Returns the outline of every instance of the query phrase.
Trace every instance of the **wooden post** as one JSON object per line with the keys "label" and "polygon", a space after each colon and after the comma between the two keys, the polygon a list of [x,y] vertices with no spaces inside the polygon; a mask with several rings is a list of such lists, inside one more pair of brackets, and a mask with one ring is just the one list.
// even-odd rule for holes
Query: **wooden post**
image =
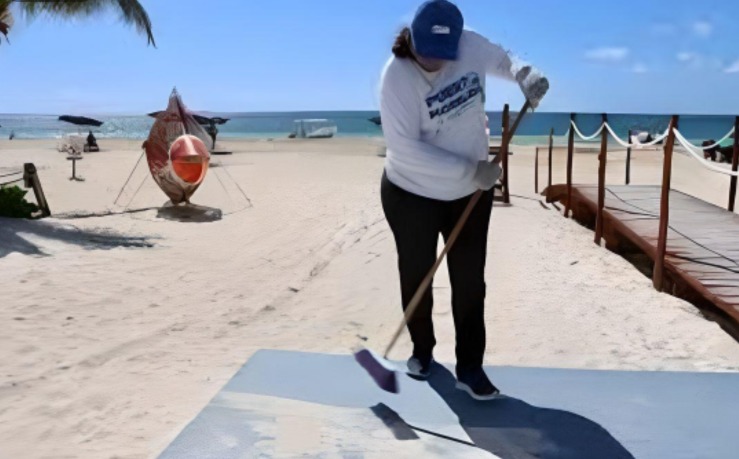
{"label": "wooden post", "polygon": [[534,176],[535,184],[535,193],[539,194],[538,193],[538,186],[539,166],[539,148],[537,145],[535,152],[535,172]]}
{"label": "wooden post", "polygon": [[548,160],[548,187],[552,187],[552,158],[553,144],[553,140],[554,128],[551,128],[549,137]]}
{"label": "wooden post", "polygon": [[[625,180],[625,184],[628,185],[630,184],[630,167],[631,155],[632,151],[631,147],[627,147],[626,154],[626,165]],[[628,129],[627,137],[627,141],[630,145],[631,141],[632,131]]]}
{"label": "wooden post", "polygon": [[[739,168],[739,116],[735,117],[733,151],[732,170],[735,174]],[[733,212],[735,207],[735,202],[737,186],[737,176],[732,176],[730,180],[729,202],[728,209],[729,211]]]}
{"label": "wooden post", "polygon": [[[568,142],[568,149],[566,178],[567,182],[567,198],[564,215],[565,217],[569,217],[571,207],[572,185],[572,172],[574,148],[574,127],[570,124]],[[573,112],[570,117],[571,122],[574,122],[575,118],[575,114]]]}
{"label": "wooden post", "polygon": [[[603,232],[603,213],[605,198],[605,178],[607,159],[607,150],[608,132],[604,126],[601,136],[601,147],[599,156],[598,183],[598,197],[595,234],[594,242],[598,245],[600,245]],[[602,114],[602,122],[607,124],[607,114]]]}
{"label": "wooden post", "polygon": [[[501,146],[502,163],[503,173],[503,179],[502,183],[503,187],[503,201],[506,205],[510,203],[509,184],[509,170],[508,165],[509,147],[508,142],[504,142]],[[503,139],[506,139],[509,134],[509,105],[505,103],[503,114]]]}
{"label": "wooden post", "polygon": [[664,146],[663,175],[660,204],[660,212],[657,253],[655,254],[653,277],[653,285],[658,291],[662,291],[664,279],[664,263],[669,223],[669,198],[671,178],[671,170],[673,149],[675,140],[674,129],[677,129],[678,123],[678,116],[674,115],[671,119],[670,124],[670,130]]}
{"label": "wooden post", "polygon": [[23,177],[24,181],[24,186],[27,188],[33,188],[33,189],[37,203],[42,212],[42,217],[47,217],[51,215],[51,213],[38,177],[34,163],[24,163],[24,173]]}

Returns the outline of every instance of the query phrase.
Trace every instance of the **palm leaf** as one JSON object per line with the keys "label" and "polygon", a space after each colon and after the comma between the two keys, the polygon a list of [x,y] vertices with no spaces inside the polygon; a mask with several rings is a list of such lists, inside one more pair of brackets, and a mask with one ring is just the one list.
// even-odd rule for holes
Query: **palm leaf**
{"label": "palm leaf", "polygon": [[9,42],[8,38],[8,34],[13,24],[13,19],[9,9],[10,1],[8,0],[0,0],[0,32],[5,38],[5,40]]}
{"label": "palm leaf", "polygon": [[[113,7],[119,14],[124,23],[135,26],[138,32],[147,35],[148,44],[156,47],[153,35],[151,22],[147,13],[141,4],[136,0],[49,0],[45,1],[18,2],[22,11],[30,18],[45,15],[62,18],[84,18],[92,16]],[[0,5],[9,0],[0,0]]]}

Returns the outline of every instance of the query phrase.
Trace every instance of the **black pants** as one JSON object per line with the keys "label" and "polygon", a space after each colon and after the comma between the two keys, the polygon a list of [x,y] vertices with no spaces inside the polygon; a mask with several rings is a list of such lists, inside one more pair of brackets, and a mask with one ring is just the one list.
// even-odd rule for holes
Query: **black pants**
{"label": "black pants", "polygon": [[[398,256],[402,301],[404,310],[436,260],[438,237],[441,232],[446,241],[470,199],[470,196],[453,201],[441,201],[418,196],[395,185],[383,174],[381,186],[381,196],[384,213],[394,235]],[[488,231],[494,191],[485,192],[472,213],[447,257],[452,293],[452,307],[456,336],[457,372],[476,369],[482,366],[486,340],[484,317],[484,302],[486,288],[484,278]],[[436,343],[432,319],[433,296],[430,285],[408,325],[414,347],[413,355],[421,359],[430,358]]]}

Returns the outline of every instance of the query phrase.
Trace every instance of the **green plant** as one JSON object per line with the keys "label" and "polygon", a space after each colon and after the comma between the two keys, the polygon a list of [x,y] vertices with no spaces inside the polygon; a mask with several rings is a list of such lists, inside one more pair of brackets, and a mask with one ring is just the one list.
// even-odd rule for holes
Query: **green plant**
{"label": "green plant", "polygon": [[4,217],[19,218],[31,218],[34,212],[39,210],[38,206],[25,200],[25,196],[28,191],[16,186],[10,187],[0,187],[0,216]]}
{"label": "green plant", "polygon": [[14,24],[14,19],[11,5],[15,4],[15,11],[25,15],[30,19],[44,15],[54,18],[69,19],[90,17],[105,10],[110,9],[117,12],[124,23],[134,26],[141,33],[146,35],[148,43],[156,48],[152,31],[152,26],[148,14],[140,3],[136,0],[56,0],[34,1],[10,0],[0,0],[0,33],[8,42],[8,36]]}

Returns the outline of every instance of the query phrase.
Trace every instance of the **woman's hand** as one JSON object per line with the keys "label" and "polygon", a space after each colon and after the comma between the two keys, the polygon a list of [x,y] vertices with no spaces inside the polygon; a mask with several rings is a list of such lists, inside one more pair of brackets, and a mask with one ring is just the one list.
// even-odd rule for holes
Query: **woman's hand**
{"label": "woman's hand", "polygon": [[522,91],[532,108],[537,108],[540,102],[544,97],[548,91],[549,87],[548,79],[539,71],[527,65],[517,72],[516,78]]}
{"label": "woman's hand", "polygon": [[486,191],[491,189],[495,184],[501,175],[502,171],[500,167],[497,163],[484,160],[478,162],[473,178],[474,183],[481,189]]}

